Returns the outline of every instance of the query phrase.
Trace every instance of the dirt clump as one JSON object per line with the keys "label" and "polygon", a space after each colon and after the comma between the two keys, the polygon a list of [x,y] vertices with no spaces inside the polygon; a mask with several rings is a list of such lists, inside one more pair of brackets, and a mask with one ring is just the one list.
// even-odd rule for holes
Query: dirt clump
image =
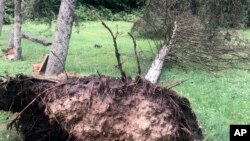
{"label": "dirt clump", "polygon": [[14,77],[8,77],[7,80],[0,82],[0,109],[15,112],[19,112],[35,98],[39,96],[35,102],[20,115],[19,119],[15,123],[16,127],[23,135],[25,141],[36,140],[53,141],[57,140],[91,141],[167,141],[198,141],[203,139],[202,132],[198,125],[196,117],[191,108],[189,101],[185,98],[180,96],[173,91],[160,86],[154,85],[139,77],[134,80],[126,80],[126,83],[122,82],[120,78],[91,76],[89,77],[74,77],[70,78],[65,81],[55,81],[38,79],[21,75]]}

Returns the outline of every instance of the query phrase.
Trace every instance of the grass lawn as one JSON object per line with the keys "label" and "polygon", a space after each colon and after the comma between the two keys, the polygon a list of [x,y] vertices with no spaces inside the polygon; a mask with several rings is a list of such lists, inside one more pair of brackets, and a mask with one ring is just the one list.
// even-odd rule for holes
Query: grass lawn
{"label": "grass lawn", "polygon": [[[217,75],[212,75],[199,70],[193,71],[192,70],[186,71],[174,66],[172,67],[168,67],[163,70],[160,81],[161,85],[166,85],[169,81],[173,81],[187,78],[190,80],[185,83],[174,88],[178,92],[189,99],[196,114],[205,136],[205,141],[225,141],[229,140],[229,124],[250,124],[250,72],[242,70],[232,70],[230,69],[218,72]],[[76,73],[82,75],[96,74],[96,70],[105,75],[119,76],[119,72],[115,66],[116,62],[114,52],[112,40],[108,32],[103,28],[99,22],[86,22],[79,30],[79,34],[77,28],[74,28],[71,39],[67,62],[66,70],[71,73]],[[49,49],[48,47],[44,47],[26,40],[22,40],[23,54],[23,61],[7,61],[3,59],[3,57],[0,58],[0,75],[8,73],[13,75],[17,73],[32,74],[31,65],[42,61],[43,56],[48,53]],[[120,25],[118,27],[120,35],[118,39],[118,43],[122,54],[122,60],[124,68],[128,75],[132,76],[136,76],[136,68],[135,59],[133,53],[133,45],[131,40],[127,33],[132,25],[132,23],[122,22],[106,22],[112,29],[116,29],[116,25]],[[149,43],[153,45],[153,42],[143,39],[138,39],[138,47],[140,51],[140,57],[143,58],[142,63],[142,68],[144,75],[151,64],[151,60],[153,56]],[[5,125],[8,121],[9,114],[1,111],[0,116],[0,140],[9,141],[17,140],[17,135],[5,130]],[[44,25],[37,25],[33,23],[25,23],[22,30],[36,36],[42,36],[38,33],[48,28]],[[3,34],[0,38],[0,49],[5,48],[7,45],[10,26],[5,26],[4,29]],[[50,35],[45,38],[52,39],[51,33],[55,30],[51,29],[43,34]],[[243,30],[245,38],[250,38],[250,30]],[[100,48],[94,48],[95,44],[103,46]],[[3,56],[1,52],[0,56]]]}

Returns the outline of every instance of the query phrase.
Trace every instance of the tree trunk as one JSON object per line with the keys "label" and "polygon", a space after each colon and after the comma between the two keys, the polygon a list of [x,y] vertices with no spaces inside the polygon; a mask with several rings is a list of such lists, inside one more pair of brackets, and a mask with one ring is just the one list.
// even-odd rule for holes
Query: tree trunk
{"label": "tree trunk", "polygon": [[14,48],[14,27],[12,28],[11,29],[9,37],[8,48]]}
{"label": "tree trunk", "polygon": [[21,11],[21,6],[22,0],[16,0],[14,1],[15,6],[14,15],[14,52],[15,60],[20,60],[22,56],[21,56],[22,51],[21,46],[21,26],[22,22]]}
{"label": "tree trunk", "polygon": [[4,15],[5,1],[6,0],[0,0],[0,37],[1,35],[2,30]]}
{"label": "tree trunk", "polygon": [[165,59],[169,52],[173,44],[173,41],[175,37],[177,29],[177,24],[175,21],[173,30],[172,35],[168,43],[164,45],[156,56],[146,76],[145,75],[146,80],[150,81],[152,83],[157,83],[157,81],[161,73],[161,71],[163,67]]}
{"label": "tree trunk", "polygon": [[67,56],[69,43],[71,35],[73,22],[74,20],[74,14],[76,3],[77,0],[62,0],[61,3],[58,17],[57,22],[54,40],[53,39],[52,48],[49,57],[47,68],[45,74],[46,77],[57,75],[63,72],[65,67],[66,58]]}

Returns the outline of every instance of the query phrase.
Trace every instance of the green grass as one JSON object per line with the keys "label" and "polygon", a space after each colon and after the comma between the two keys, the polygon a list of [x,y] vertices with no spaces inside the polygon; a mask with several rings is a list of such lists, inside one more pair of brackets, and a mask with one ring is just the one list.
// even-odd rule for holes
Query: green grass
{"label": "green grass", "polygon": [[242,30],[242,34],[246,39],[250,39],[250,28]]}
{"label": "green grass", "polygon": [[6,130],[6,124],[10,121],[9,117],[10,118],[12,114],[7,112],[0,111],[0,141],[17,141],[19,140],[19,136],[18,135],[14,130],[8,131],[10,130]]}
{"label": "green grass", "polygon": [[180,94],[188,98],[191,102],[199,121],[202,128],[205,134],[205,139],[208,141],[229,141],[229,124],[250,124],[250,111],[248,110],[250,106],[250,72],[246,71],[238,70],[229,70],[218,72],[217,77],[207,73],[199,71],[192,71],[184,72],[175,68],[171,69],[165,69],[163,74],[161,78],[163,80],[177,80],[185,78],[190,79],[187,82],[175,88]]}
{"label": "green grass", "polygon": [[[113,75],[118,76],[119,74],[118,70],[115,67],[116,62],[114,54],[112,39],[108,31],[103,28],[99,22],[87,22],[80,28],[80,32],[78,35],[76,27],[73,31],[73,34],[71,38],[70,47],[67,60],[67,64],[66,68],[69,72],[73,71],[82,74],[95,74],[96,70],[98,70],[102,73],[108,75]],[[1,65],[0,74],[4,73],[6,71],[12,74],[20,73],[31,74],[31,65],[40,61],[41,61],[43,56],[48,52],[48,48],[42,46],[34,43],[30,43],[30,42],[26,40],[22,40],[23,54],[23,61],[10,62],[3,59],[0,60]],[[115,31],[117,24],[120,34],[118,39],[118,43],[121,53],[123,54],[122,57],[124,68],[129,75],[136,75],[136,70],[135,61],[133,55],[133,44],[131,39],[127,34],[132,23],[124,22],[106,22]],[[23,28],[23,31],[27,32],[33,35],[39,36],[39,31],[42,31],[47,28],[45,25],[38,25],[26,23]],[[150,56],[147,54],[152,54],[149,47],[147,40],[141,39],[137,41],[139,49],[145,52],[141,55]],[[4,48],[7,47],[9,26],[4,28],[3,37],[1,37],[0,48]],[[95,44],[101,45],[101,48],[94,48]],[[52,37],[48,37],[48,39],[52,40]],[[55,29],[50,29],[53,31]]]}
{"label": "green grass", "polygon": [[[174,81],[188,78],[188,81],[174,88],[178,92],[189,99],[196,114],[203,131],[204,131],[206,141],[229,141],[229,124],[250,124],[250,72],[242,70],[232,70],[230,69],[218,72],[216,76],[199,70],[193,71],[185,71],[175,66],[171,67],[168,67],[163,70],[160,81],[161,85],[166,85],[170,81]],[[119,76],[119,72],[115,66],[116,62],[114,54],[113,44],[109,34],[101,25],[99,22],[89,22],[83,24],[78,35],[76,27],[74,28],[69,50],[66,69],[69,72],[75,72],[81,75],[85,75],[96,74],[96,70],[105,75]],[[4,75],[5,71],[13,75],[17,73],[32,74],[31,65],[40,62],[45,54],[48,53],[49,49],[40,45],[24,40],[22,40],[23,54],[24,59],[21,61],[7,61],[0,57],[0,75]],[[118,37],[118,43],[121,51],[124,68],[128,75],[135,76],[136,74],[136,69],[135,60],[133,54],[133,44],[127,33],[132,25],[132,23],[122,22],[107,22],[110,27],[115,30],[117,24],[121,35]],[[143,60],[142,65],[143,73],[145,74],[151,63],[151,59],[153,56],[148,42],[152,43],[152,41],[142,39],[138,39],[138,48],[144,52],[139,54]],[[17,136],[5,130],[4,125],[8,122],[6,113],[2,112],[0,114],[0,141],[2,136],[6,139],[8,134],[14,138],[9,138],[10,141],[14,141]],[[27,32],[33,35],[40,36],[39,32],[46,29],[46,25],[36,25],[32,23],[26,23],[23,27],[23,31]],[[5,48],[7,45],[10,26],[5,26],[3,34],[0,38],[0,48]],[[250,38],[250,29],[242,31],[245,38]],[[94,48],[95,43],[103,46],[100,48]],[[52,36],[46,37],[51,40]],[[52,34],[55,29],[51,29]]]}

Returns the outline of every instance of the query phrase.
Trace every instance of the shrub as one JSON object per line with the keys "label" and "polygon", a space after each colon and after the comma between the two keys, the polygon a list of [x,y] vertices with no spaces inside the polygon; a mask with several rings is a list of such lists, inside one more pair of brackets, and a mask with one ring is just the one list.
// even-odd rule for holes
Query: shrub
{"label": "shrub", "polygon": [[97,8],[94,7],[89,5],[80,5],[76,10],[76,15],[77,21],[97,21],[98,19],[97,15],[101,17],[103,20],[116,21],[132,21],[138,17],[141,13],[141,11],[139,10],[133,10],[130,12],[120,11],[122,12],[113,12],[109,9],[101,6]]}
{"label": "shrub", "polygon": [[13,17],[14,9],[13,11],[14,6],[12,2],[13,1],[6,1],[5,9],[4,20],[4,24],[9,24],[13,23]]}

